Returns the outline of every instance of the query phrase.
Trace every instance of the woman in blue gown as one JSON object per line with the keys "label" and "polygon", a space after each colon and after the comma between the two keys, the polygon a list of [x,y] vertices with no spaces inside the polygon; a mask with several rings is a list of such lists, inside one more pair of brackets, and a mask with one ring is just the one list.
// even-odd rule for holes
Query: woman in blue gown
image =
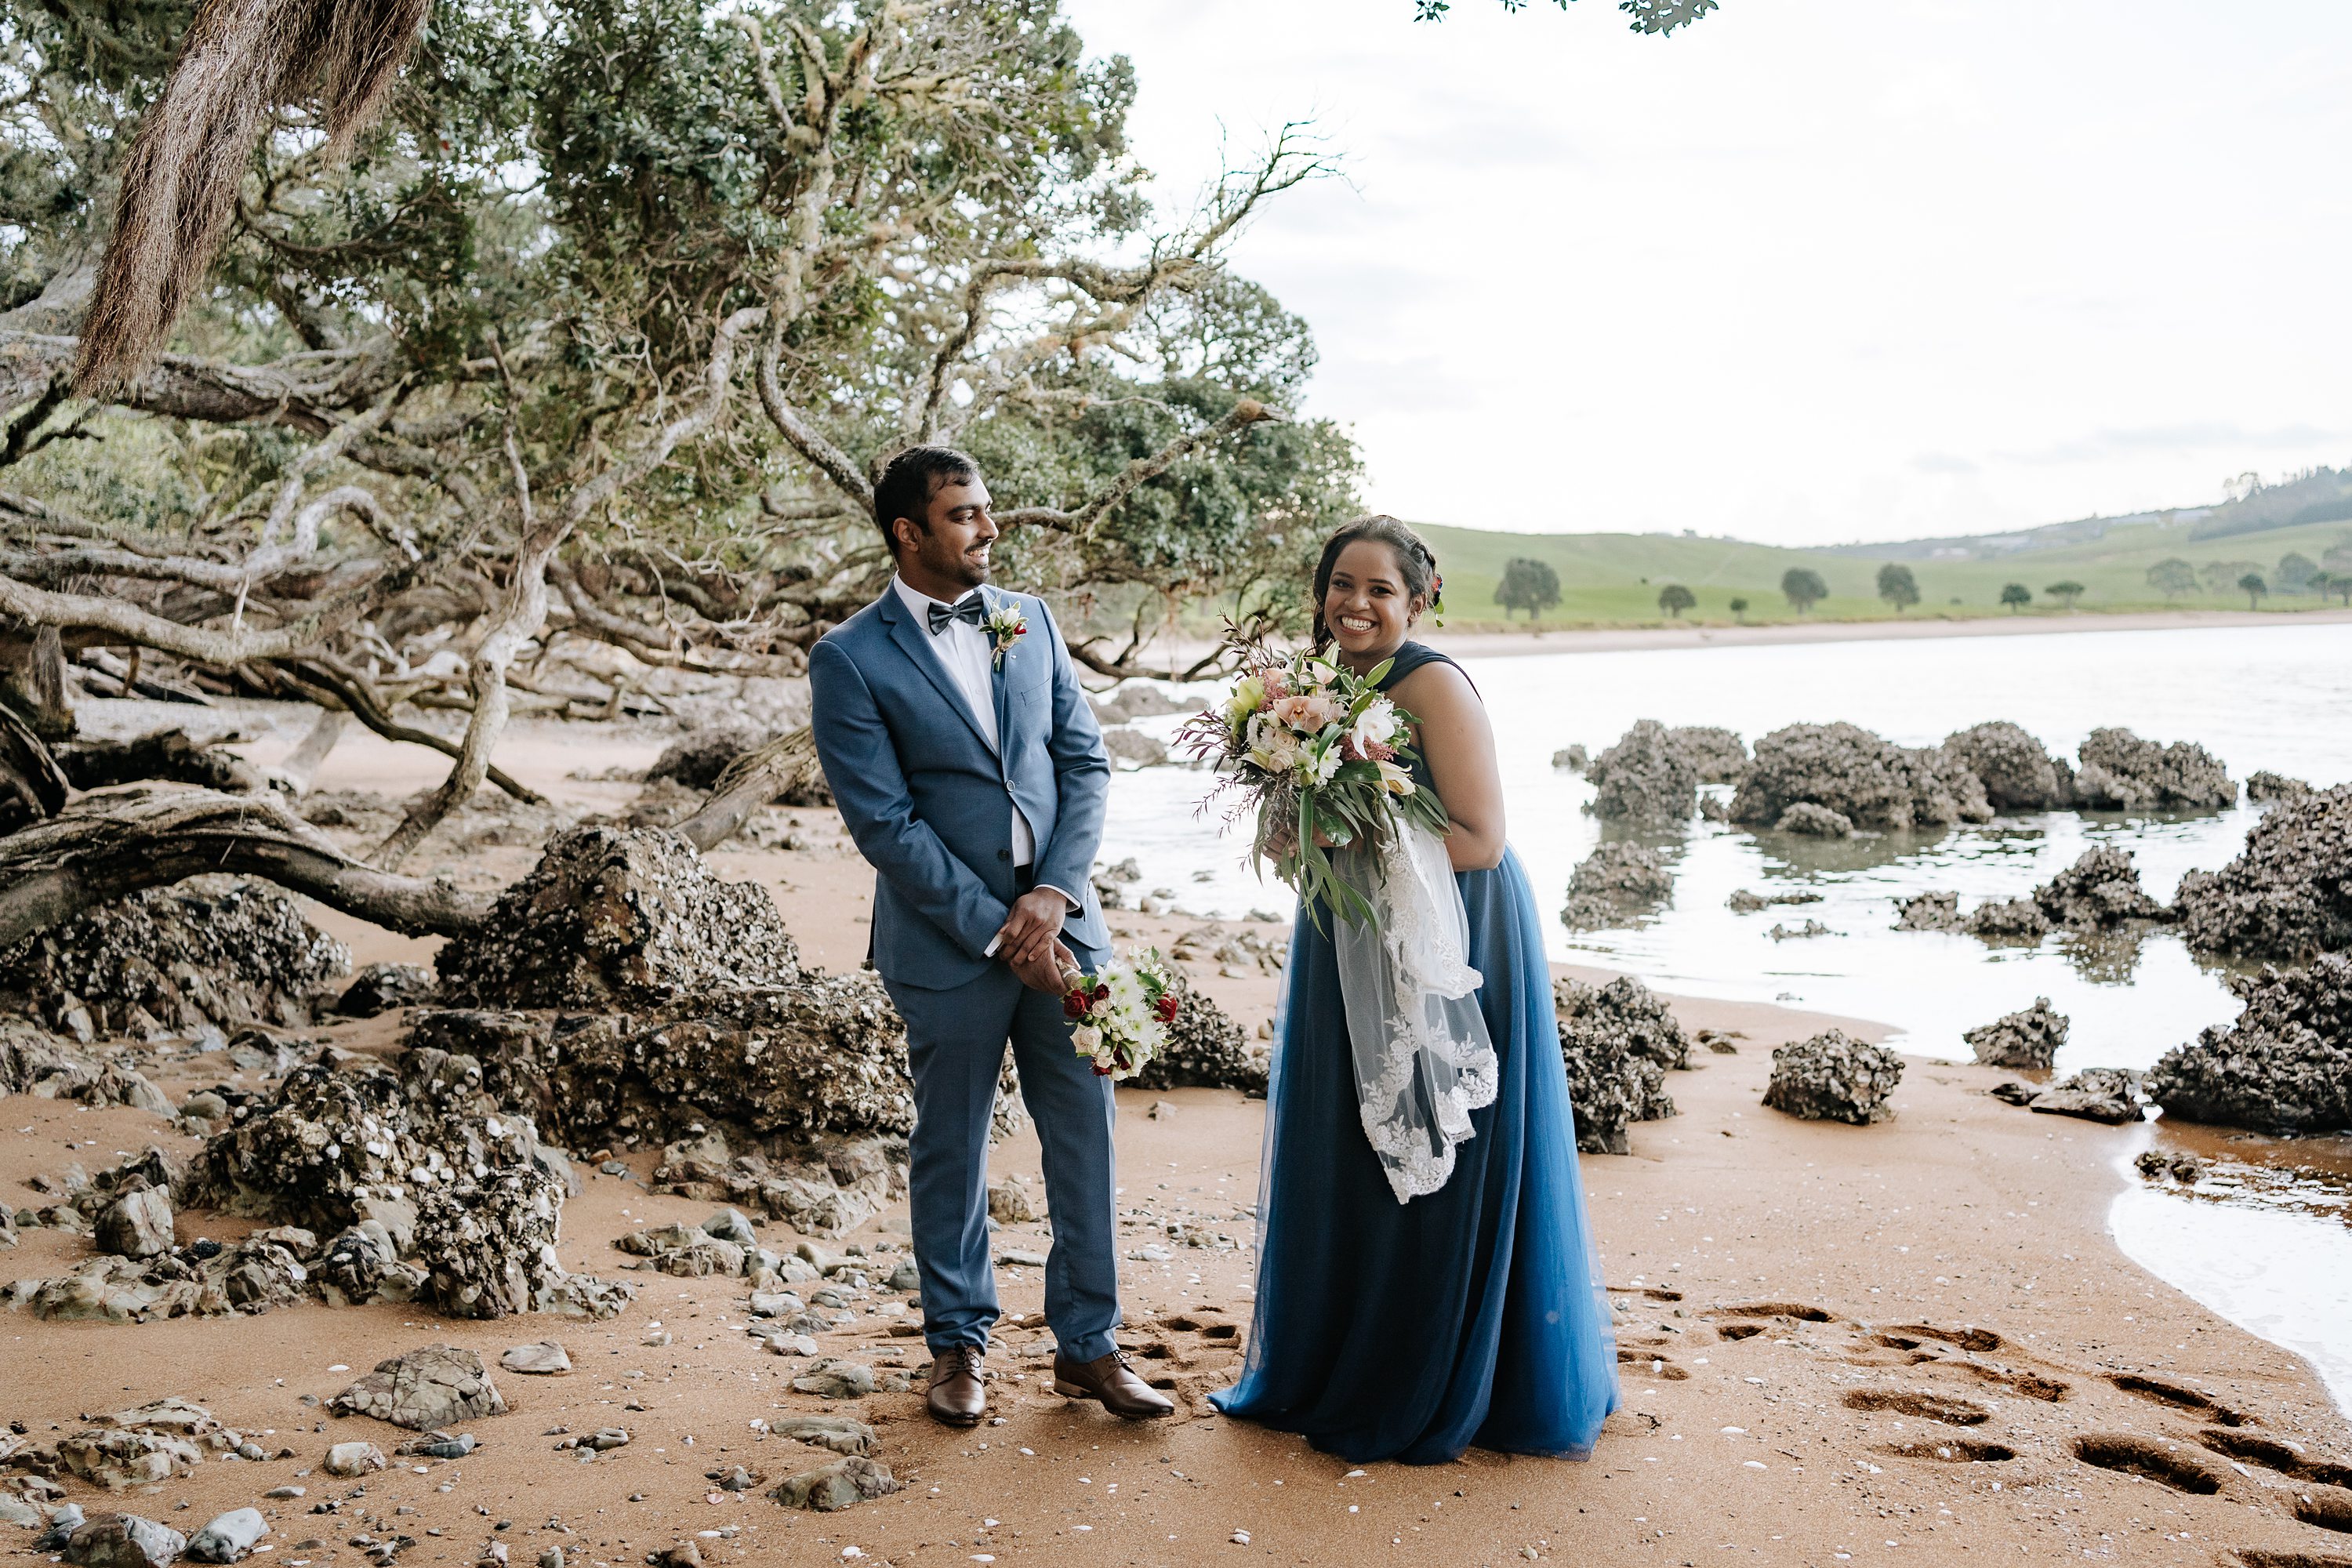
{"label": "woman in blue gown", "polygon": [[1415,782],[1436,790],[1454,825],[1446,845],[1467,917],[1469,963],[1483,978],[1475,995],[1498,1061],[1494,1100],[1471,1113],[1474,1134],[1456,1147],[1454,1169],[1439,1190],[1399,1203],[1363,1129],[1328,910],[1295,921],[1268,1094],[1254,1325],[1240,1383],[1212,1398],[1225,1414],[1290,1432],[1352,1462],[1444,1463],[1469,1447],[1583,1458],[1617,1401],[1614,1345],[1596,1249],[1585,1214],[1569,1095],[1538,910],[1522,867],[1503,841],[1500,786],[1482,704],[1458,666],[1405,634],[1436,595],[1435,562],[1418,536],[1391,518],[1350,522],[1328,542],[1316,574],[1317,638],[1360,673],[1393,658],[1382,685],[1421,722]]}

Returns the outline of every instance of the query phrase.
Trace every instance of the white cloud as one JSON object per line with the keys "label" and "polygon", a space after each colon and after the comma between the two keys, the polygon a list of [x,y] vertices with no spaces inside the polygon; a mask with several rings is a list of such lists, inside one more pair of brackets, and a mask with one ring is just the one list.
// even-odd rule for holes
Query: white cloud
{"label": "white cloud", "polygon": [[[1260,129],[1309,113],[1346,156],[1346,177],[1280,199],[1241,239],[1236,261],[1314,323],[1325,354],[1309,410],[1351,423],[1365,447],[1381,510],[1485,526],[1732,530],[1789,542],[1984,530],[2211,498],[2222,473],[2352,460],[2352,319],[2339,279],[2352,223],[2339,195],[2341,152],[2352,136],[2352,8],[2330,0],[2221,7],[2187,0],[1740,0],[1672,39],[1633,37],[1605,0],[1506,16],[1493,0],[1462,0],[1443,25],[1414,25],[1410,0],[1067,0],[1091,49],[1131,54],[1139,71],[1137,145],[1179,207],[1213,171],[1222,129],[1239,149]],[[1546,515],[1504,517],[1527,493],[1515,467],[1528,451],[1547,458]]]}

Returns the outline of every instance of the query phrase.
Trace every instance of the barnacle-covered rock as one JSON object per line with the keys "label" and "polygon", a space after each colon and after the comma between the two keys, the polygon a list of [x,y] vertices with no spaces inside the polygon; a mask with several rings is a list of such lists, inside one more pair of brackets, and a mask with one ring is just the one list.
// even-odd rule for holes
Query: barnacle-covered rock
{"label": "barnacle-covered rock", "polygon": [[1628,841],[1600,844],[1573,871],[1560,919],[1572,931],[1601,930],[1629,924],[1671,899],[1674,874],[1657,850]]}
{"label": "barnacle-covered rock", "polygon": [[1143,1089],[1202,1087],[1232,1089],[1261,1096],[1267,1088],[1270,1052],[1251,1041],[1242,1027],[1207,994],[1192,984],[1181,970],[1171,966],[1171,974],[1180,1004],[1177,1017],[1168,1027],[1166,1045],[1133,1079],[1134,1087]]}
{"label": "barnacle-covered rock", "polygon": [[195,1033],[209,1026],[230,1032],[257,1023],[300,1026],[310,1022],[313,992],[350,967],[346,948],[309,923],[288,896],[267,884],[231,877],[205,877],[142,892],[86,910],[0,953],[0,989],[16,1009],[68,1032],[140,1036]]}
{"label": "barnacle-covered rock", "polygon": [[583,826],[556,835],[531,872],[504,891],[483,925],[446,943],[436,960],[444,997],[453,1005],[537,1008],[654,1006],[695,990],[791,986],[802,978],[797,952],[768,892],[752,882],[722,882],[688,840],[666,829]]}
{"label": "barnacle-covered rock", "polygon": [[2069,1024],[2067,1017],[2054,1010],[2047,997],[2037,997],[2031,1007],[2005,1016],[1992,1023],[1965,1031],[1962,1038],[1971,1048],[1977,1061],[1985,1065],[2029,1068],[2050,1068],[2057,1051],[2065,1044]]}
{"label": "barnacle-covered rock", "polygon": [[2218,809],[2236,804],[2238,791],[2219,760],[2195,742],[2178,742],[2168,745],[2143,740],[2126,728],[2103,728],[2095,730],[2077,751],[2082,764],[2075,776],[2076,803],[2084,808],[2139,812],[2162,809]]}
{"label": "barnacle-covered rock", "polygon": [[1753,826],[1773,826],[1799,803],[1816,805],[1843,816],[1858,827],[1900,831],[1944,827],[1961,821],[1986,821],[1993,815],[1982,784],[1963,758],[1942,748],[1905,748],[1851,723],[1791,725],[1768,734],[1757,742],[1752,762],[1729,807],[1730,820]]}
{"label": "barnacle-covered rock", "polygon": [[1765,1106],[1801,1119],[1826,1120],[1864,1125],[1891,1118],[1895,1112],[1886,1102],[1904,1073],[1901,1058],[1891,1049],[1854,1040],[1833,1027],[1807,1039],[1775,1048],[1771,1073],[1763,1100]]}
{"label": "barnacle-covered rock", "polygon": [[1586,775],[1597,791],[1587,809],[1604,819],[1633,824],[1664,825],[1685,821],[1696,812],[1699,770],[1688,753],[1675,744],[1668,729],[1654,720],[1642,720],[1585,767]]}
{"label": "barnacle-covered rock", "polygon": [[2134,921],[2160,921],[2171,918],[2168,908],[2144,893],[2131,851],[2113,845],[2098,845],[2033,892],[2033,900],[2052,924],[2077,931],[2111,930]]}
{"label": "barnacle-covered rock", "polygon": [[2175,898],[2184,937],[2192,948],[2210,952],[2282,963],[2305,962],[2319,953],[2352,949],[2352,784],[2274,803],[2250,832],[2242,853],[2216,872],[2191,871],[2183,878]]}
{"label": "barnacle-covered rock", "polygon": [[1943,748],[1966,763],[1980,781],[1988,802],[1998,812],[2036,812],[2068,809],[2074,803],[2074,770],[2063,758],[2052,756],[2036,738],[2013,722],[1996,721],[1979,724],[1948,736]]}
{"label": "barnacle-covered rock", "polygon": [[2228,1026],[2208,1026],[2194,1041],[2166,1052],[2146,1079],[2147,1094],[2172,1118],[2283,1134],[2352,1131],[2352,956],[2329,952],[2298,972],[2266,969],[2259,978],[2239,977],[2230,983],[2244,1005],[2238,1018]]}
{"label": "barnacle-covered rock", "polygon": [[1664,1089],[1664,1071],[1688,1066],[1689,1041],[1662,999],[1628,975],[1599,987],[1564,977],[1553,983],[1557,1026],[1569,1076],[1579,1149],[1589,1152],[1630,1153],[1627,1128],[1634,1121],[1664,1119],[1677,1113]]}

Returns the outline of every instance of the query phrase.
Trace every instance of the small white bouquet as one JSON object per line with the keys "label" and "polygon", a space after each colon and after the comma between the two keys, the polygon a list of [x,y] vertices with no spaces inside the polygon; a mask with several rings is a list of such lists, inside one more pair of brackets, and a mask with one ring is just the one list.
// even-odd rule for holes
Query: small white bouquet
{"label": "small white bouquet", "polygon": [[1168,1026],[1178,1017],[1181,1006],[1158,950],[1150,948],[1122,963],[1113,962],[1094,976],[1071,971],[1064,998],[1064,1015],[1073,1022],[1072,1041],[1078,1054],[1091,1058],[1095,1073],[1119,1082],[1135,1076],[1166,1044]]}

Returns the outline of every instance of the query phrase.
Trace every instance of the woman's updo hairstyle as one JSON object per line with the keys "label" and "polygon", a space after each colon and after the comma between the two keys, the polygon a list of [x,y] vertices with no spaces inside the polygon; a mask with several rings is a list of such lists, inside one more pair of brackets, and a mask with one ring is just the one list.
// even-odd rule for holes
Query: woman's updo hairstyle
{"label": "woman's updo hairstyle", "polygon": [[1361,517],[1342,525],[1325,542],[1314,576],[1313,645],[1319,650],[1333,640],[1323,613],[1331,577],[1338,557],[1352,542],[1370,541],[1388,545],[1394,556],[1409,598],[1419,601],[1432,616],[1442,615],[1443,579],[1431,549],[1412,529],[1394,517],[1382,514]]}

